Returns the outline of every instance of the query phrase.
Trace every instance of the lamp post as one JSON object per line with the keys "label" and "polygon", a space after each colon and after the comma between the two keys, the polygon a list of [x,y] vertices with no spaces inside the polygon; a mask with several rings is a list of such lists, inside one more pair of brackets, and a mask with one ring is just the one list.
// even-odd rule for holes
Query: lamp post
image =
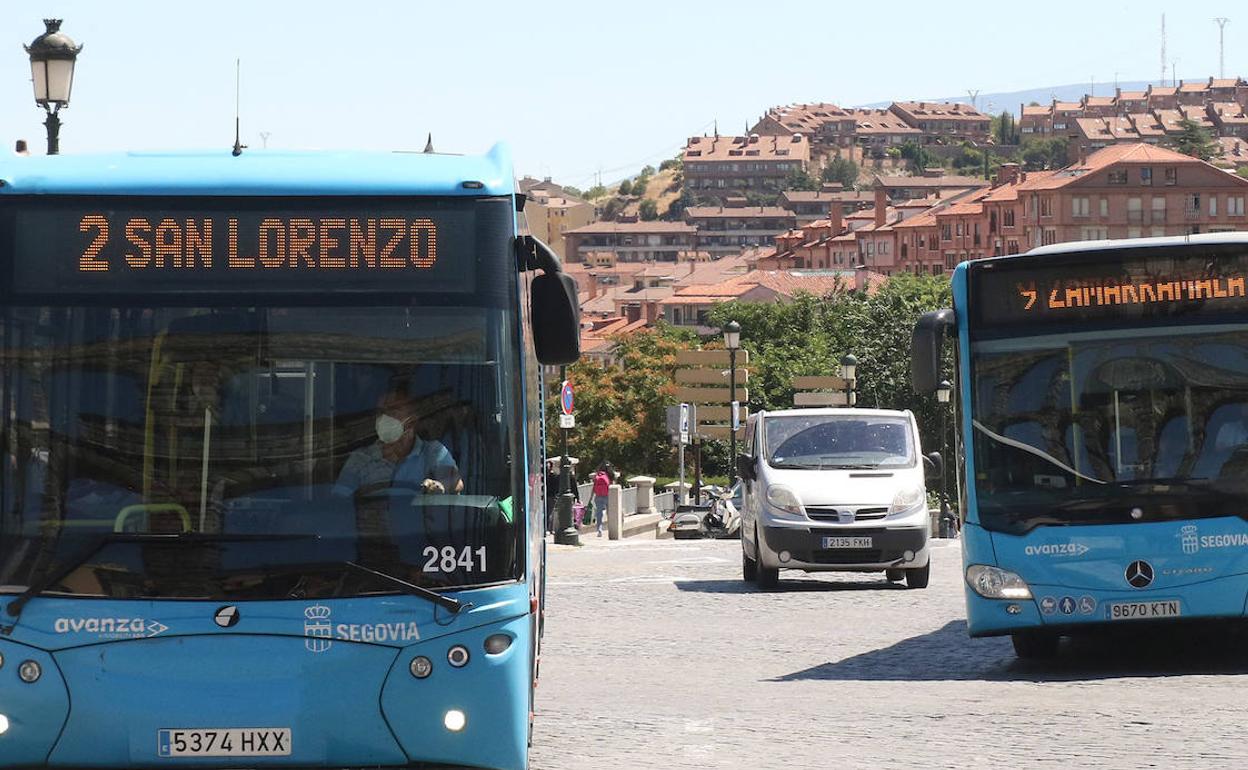
{"label": "lamp post", "polygon": [[939,524],[940,530],[940,536],[946,538],[952,536],[952,516],[948,505],[947,484],[947,426],[948,406],[953,388],[948,380],[942,380],[938,386],[936,391],[941,417],[941,472],[940,476],[941,492],[941,507]]}
{"label": "lamp post", "polygon": [[[559,481],[559,493],[556,503],[556,525],[555,542],[558,544],[580,546],[579,532],[573,521],[573,507],[576,497],[572,490],[571,463],[568,453],[569,428],[561,427],[562,439]],[[567,384],[567,366],[562,366],[560,372],[561,383]],[[561,400],[563,395],[561,387]]]}
{"label": "lamp post", "polygon": [[846,402],[847,406],[852,407],[856,405],[856,369],[858,362],[855,356],[851,354],[846,354],[841,358],[842,377],[845,381],[846,391]]}
{"label": "lamp post", "polygon": [[723,327],[723,334],[725,346],[729,353],[729,369],[730,391],[729,399],[730,413],[729,417],[730,439],[729,488],[736,482],[736,427],[738,419],[738,407],[735,390],[735,376],[736,356],[740,341],[740,325],[735,321],[731,321]]}
{"label": "lamp post", "polygon": [[69,105],[76,59],[82,47],[60,31],[61,19],[44,19],[46,31],[25,48],[30,58],[33,85],[36,104],[44,108],[47,115],[46,120],[48,155],[59,154],[60,109]]}

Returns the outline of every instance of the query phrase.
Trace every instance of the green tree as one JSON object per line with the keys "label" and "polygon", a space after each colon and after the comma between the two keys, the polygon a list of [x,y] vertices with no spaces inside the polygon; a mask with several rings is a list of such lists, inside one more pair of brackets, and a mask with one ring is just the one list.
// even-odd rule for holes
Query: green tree
{"label": "green tree", "polygon": [[586,200],[593,200],[604,197],[608,194],[607,188],[601,185],[595,185],[584,192],[584,196]]}
{"label": "green tree", "polygon": [[859,359],[858,404],[862,406],[913,410],[918,418],[926,448],[940,448],[939,413],[932,397],[913,395],[909,377],[910,339],[914,323],[922,312],[951,305],[949,280],[942,276],[915,276],[904,273],[892,277],[880,290],[870,295],[846,289],[821,298],[800,296],[788,303],[725,303],[712,308],[708,324],[716,327],[735,319],[741,326],[742,346],[750,351],[750,410],[792,408],[795,375],[824,375],[837,373],[841,356],[851,352]]}
{"label": "green tree", "polygon": [[1068,148],[1067,139],[1060,137],[1051,138],[1033,138],[1024,141],[1021,152],[1021,159],[1026,170],[1038,170],[1062,168],[1068,164]]}
{"label": "green tree", "polygon": [[652,221],[658,219],[657,201],[647,198],[641,201],[639,205],[639,215],[641,220],[648,221]]}
{"label": "green tree", "polygon": [[[569,437],[569,451],[582,460],[581,468],[593,468],[607,460],[626,473],[672,473],[676,462],[666,433],[665,408],[674,402],[675,351],[695,347],[689,335],[662,324],[655,328],[617,337],[613,341],[613,363],[604,367],[587,357],[568,367],[568,378],[576,389],[577,426]],[[558,394],[553,387],[547,398],[547,423],[557,425]],[[548,454],[557,452],[557,431],[550,431]]]}
{"label": "green tree", "polygon": [[671,169],[680,170],[683,166],[683,161],[682,157],[679,156],[662,161],[659,166],[659,171],[664,171]]}
{"label": "green tree", "polygon": [[913,140],[907,140],[900,146],[900,156],[908,161],[913,172],[920,173],[925,169],[933,165],[939,165],[934,157],[924,146]]}
{"label": "green tree", "polygon": [[623,196],[631,195],[633,191],[633,184],[631,180],[625,179],[619,184],[617,194]]}
{"label": "green tree", "polygon": [[1019,135],[1016,122],[1012,113],[1007,110],[991,119],[991,131],[996,143],[1000,145],[1013,145],[1018,143]]}
{"label": "green tree", "polygon": [[859,173],[859,167],[851,160],[836,155],[822,170],[822,181],[827,182],[834,182],[839,183],[846,189],[853,189],[856,184]]}
{"label": "green tree", "polygon": [[564,184],[563,189],[566,196],[576,198],[584,198],[585,193],[573,186]]}
{"label": "green tree", "polygon": [[819,189],[819,182],[807,172],[800,169],[791,170],[785,180],[783,190],[798,190],[811,191]]}
{"label": "green tree", "polygon": [[1207,161],[1220,154],[1220,147],[1210,132],[1189,118],[1185,117],[1178,124],[1180,131],[1177,135],[1167,137],[1165,145],[1181,153]]}

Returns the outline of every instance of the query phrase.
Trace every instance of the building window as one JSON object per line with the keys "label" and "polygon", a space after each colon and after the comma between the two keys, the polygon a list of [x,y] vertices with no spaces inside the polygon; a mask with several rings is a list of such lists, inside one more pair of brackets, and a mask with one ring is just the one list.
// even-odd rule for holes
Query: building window
{"label": "building window", "polygon": [[1088,217],[1090,209],[1089,202],[1089,198],[1085,197],[1071,197],[1072,207],[1072,217]]}
{"label": "building window", "polygon": [[945,241],[952,240],[952,226],[948,223],[944,223],[941,227],[941,239]]}
{"label": "building window", "polygon": [[1152,185],[1152,167],[1142,167],[1140,170],[1140,181],[1141,185],[1150,186]]}
{"label": "building window", "polygon": [[1209,195],[1209,217],[1217,217],[1217,195]]}
{"label": "building window", "polygon": [[1153,222],[1164,222],[1166,215],[1166,201],[1165,197],[1157,196],[1152,197],[1152,206]]}
{"label": "building window", "polygon": [[1102,218],[1108,217],[1109,213],[1108,208],[1108,198],[1102,196],[1099,200],[1099,213]]}
{"label": "building window", "polygon": [[1007,242],[1007,254],[1015,254],[1019,253],[1019,241],[1015,239],[1008,239]]}
{"label": "building window", "polygon": [[1040,198],[1040,217],[1052,217],[1052,196],[1045,196]]}
{"label": "building window", "polygon": [[1189,218],[1194,218],[1200,215],[1202,209],[1201,204],[1201,198],[1199,193],[1193,193],[1188,195],[1185,201],[1185,216]]}
{"label": "building window", "polygon": [[1160,226],[1153,226],[1150,230],[1150,237],[1161,237],[1165,235],[1165,228]]}
{"label": "building window", "polygon": [[1007,207],[1002,213],[1002,217],[1003,227],[1015,227],[1015,213],[1013,207]]}
{"label": "building window", "polygon": [[1133,224],[1139,224],[1142,220],[1142,199],[1137,197],[1128,198],[1127,205],[1127,222]]}
{"label": "building window", "polygon": [[957,264],[957,256],[955,252],[945,252],[945,266],[947,270],[953,270]]}
{"label": "building window", "polygon": [[1132,239],[1141,237],[1142,232],[1140,227],[1136,226],[1132,227],[1128,227],[1127,233],[1127,237]]}
{"label": "building window", "polygon": [[1164,170],[1165,182],[1166,185],[1171,186],[1177,185],[1177,168],[1169,167]]}
{"label": "building window", "polygon": [[963,226],[961,221],[955,222],[955,233],[958,237],[963,235]]}
{"label": "building window", "polygon": [[1055,228],[1044,228],[1042,234],[1042,245],[1050,245],[1056,243],[1057,241]]}
{"label": "building window", "polygon": [[1127,183],[1127,171],[1124,169],[1116,169],[1108,171],[1107,182],[1108,184],[1123,185]]}
{"label": "building window", "polygon": [[1241,196],[1228,196],[1227,201],[1227,216],[1244,216],[1244,198]]}

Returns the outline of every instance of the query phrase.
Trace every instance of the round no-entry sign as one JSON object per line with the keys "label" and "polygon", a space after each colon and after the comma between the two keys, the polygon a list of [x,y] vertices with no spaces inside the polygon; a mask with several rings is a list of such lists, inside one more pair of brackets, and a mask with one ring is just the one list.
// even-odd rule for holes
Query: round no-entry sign
{"label": "round no-entry sign", "polygon": [[571,415],[574,411],[574,392],[571,383],[565,380],[561,383],[560,402],[562,413],[566,415]]}

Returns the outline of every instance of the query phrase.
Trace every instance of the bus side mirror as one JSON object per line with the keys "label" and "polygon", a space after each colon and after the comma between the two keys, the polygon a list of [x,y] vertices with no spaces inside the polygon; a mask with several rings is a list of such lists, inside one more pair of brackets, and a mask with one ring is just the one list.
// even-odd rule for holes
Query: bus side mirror
{"label": "bus side mirror", "polygon": [[740,454],[736,459],[737,475],[742,478],[752,481],[756,479],[757,475],[755,458],[747,454]]}
{"label": "bus side mirror", "polygon": [[955,322],[954,310],[946,308],[940,310],[927,312],[921,315],[912,331],[911,368],[912,387],[915,393],[922,395],[934,393],[942,379],[941,373],[942,365],[944,336],[953,330]]}
{"label": "bus side mirror", "polygon": [[561,272],[546,272],[533,278],[531,284],[531,305],[530,312],[536,357],[542,365],[558,365],[574,363],[580,356],[580,323],[577,285],[573,277]]}
{"label": "bus side mirror", "polygon": [[943,458],[939,452],[933,451],[923,457],[925,472],[925,477],[929,480],[937,480],[943,478],[944,472],[944,462]]}

